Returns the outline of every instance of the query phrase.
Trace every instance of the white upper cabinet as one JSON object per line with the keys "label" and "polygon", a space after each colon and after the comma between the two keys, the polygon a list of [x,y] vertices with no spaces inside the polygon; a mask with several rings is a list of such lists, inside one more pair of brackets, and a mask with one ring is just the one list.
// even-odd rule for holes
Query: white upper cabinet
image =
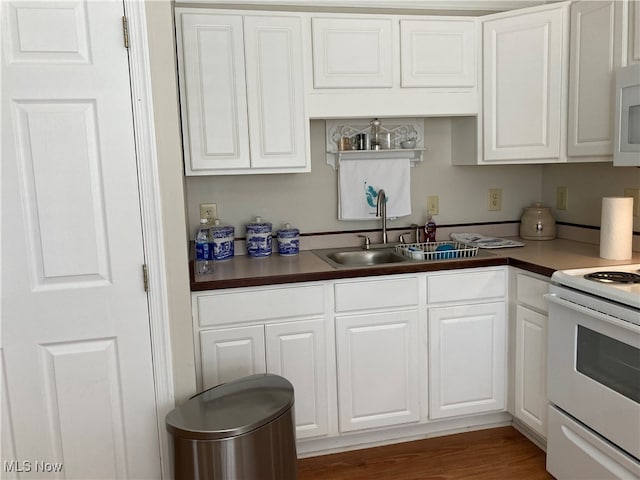
{"label": "white upper cabinet", "polygon": [[390,117],[444,115],[473,115],[478,114],[477,19],[469,17],[410,16],[363,14],[326,14],[311,16],[312,56],[312,70],[307,99],[309,116],[313,118],[360,117]]}
{"label": "white upper cabinet", "polygon": [[624,1],[584,1],[573,3],[571,7],[571,41],[568,134],[568,155],[575,156],[613,155],[612,141],[613,137],[615,70],[624,64],[626,54],[623,48],[625,32],[623,25],[623,17]]}
{"label": "white upper cabinet", "polygon": [[250,164],[249,153],[246,92],[243,45],[242,17],[237,16],[191,13],[184,13],[178,16],[178,49],[184,149],[187,174],[191,174],[224,168],[248,168]]}
{"label": "white upper cabinet", "polygon": [[181,107],[186,175],[199,175],[255,173],[279,173],[309,171],[308,135],[309,127],[305,113],[302,35],[302,18],[298,15],[253,15],[229,13],[214,10],[177,8],[176,15]]}
{"label": "white upper cabinet", "polygon": [[314,88],[368,88],[393,87],[393,58],[394,52],[392,35],[393,23],[389,18],[354,18],[326,17],[328,18],[312,18],[313,60]]}
{"label": "white upper cabinet", "polygon": [[566,59],[568,43],[568,2],[492,16],[484,22],[483,39],[484,63],[483,88],[484,112],[484,160],[488,162],[513,161],[556,162],[564,156],[564,136],[566,121],[567,64]]}
{"label": "white upper cabinet", "polygon": [[477,84],[476,53],[476,20],[411,20],[405,19],[400,21],[401,43],[401,87],[473,87]]}
{"label": "white upper cabinet", "polygon": [[633,64],[640,63],[640,0],[630,0],[628,3],[629,7],[628,16],[629,21],[628,36],[628,64]]}

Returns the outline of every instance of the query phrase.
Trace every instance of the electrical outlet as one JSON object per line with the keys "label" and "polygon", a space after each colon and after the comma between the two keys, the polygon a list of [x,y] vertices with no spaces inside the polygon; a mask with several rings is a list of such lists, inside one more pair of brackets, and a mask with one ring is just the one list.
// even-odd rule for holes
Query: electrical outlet
{"label": "electrical outlet", "polygon": [[213,224],[215,219],[217,218],[217,204],[213,203],[208,204],[200,204],[200,218],[206,218],[209,223]]}
{"label": "electrical outlet", "polygon": [[437,196],[428,196],[427,199],[427,213],[433,215],[438,215],[439,213],[439,197]]}
{"label": "electrical outlet", "polygon": [[500,211],[502,208],[502,189],[489,189],[488,208],[489,211]]}
{"label": "electrical outlet", "polygon": [[558,186],[556,190],[556,210],[567,210],[568,206],[568,188],[564,186]]}
{"label": "electrical outlet", "polygon": [[624,188],[624,197],[633,197],[633,216],[640,217],[640,189],[636,188]]}

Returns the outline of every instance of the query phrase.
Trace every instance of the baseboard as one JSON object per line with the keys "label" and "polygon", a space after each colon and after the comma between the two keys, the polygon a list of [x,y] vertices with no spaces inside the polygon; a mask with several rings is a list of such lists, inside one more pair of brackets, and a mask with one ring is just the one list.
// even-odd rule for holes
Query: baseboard
{"label": "baseboard", "polygon": [[528,439],[542,450],[546,452],[546,439],[526,425],[514,417],[512,426]]}
{"label": "baseboard", "polygon": [[470,416],[452,419],[434,421],[421,424],[405,426],[346,433],[322,438],[299,440],[297,444],[297,452],[298,458],[304,458],[388,445],[479,430],[512,425],[512,416],[506,412],[494,412],[494,413]]}

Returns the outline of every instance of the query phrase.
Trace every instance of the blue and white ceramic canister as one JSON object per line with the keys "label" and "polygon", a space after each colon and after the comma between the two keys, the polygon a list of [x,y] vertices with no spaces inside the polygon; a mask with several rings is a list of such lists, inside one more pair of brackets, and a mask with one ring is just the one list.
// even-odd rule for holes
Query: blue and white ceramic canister
{"label": "blue and white ceramic canister", "polygon": [[299,252],[299,229],[291,227],[290,223],[286,223],[283,229],[278,230],[277,232],[278,250],[280,255],[287,256],[297,255]]}
{"label": "blue and white ceramic canister", "polygon": [[213,245],[212,251],[213,251],[213,260],[225,260],[234,256],[234,244],[235,228],[230,225],[221,225],[219,220],[216,219],[213,227],[210,228],[210,240]]}
{"label": "blue and white ceramic canister", "polygon": [[272,252],[272,223],[262,221],[262,218],[258,216],[255,221],[255,223],[246,224],[246,240],[247,254],[254,258],[270,256]]}

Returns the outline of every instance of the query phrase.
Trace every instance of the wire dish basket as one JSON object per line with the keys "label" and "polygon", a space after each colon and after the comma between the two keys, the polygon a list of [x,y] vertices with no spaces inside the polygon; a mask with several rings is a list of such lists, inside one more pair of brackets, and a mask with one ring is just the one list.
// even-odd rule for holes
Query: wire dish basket
{"label": "wire dish basket", "polygon": [[478,248],[453,241],[443,241],[441,242],[415,243],[398,245],[395,248],[396,252],[414,260],[438,260],[464,258],[472,257],[476,256],[478,252]]}

